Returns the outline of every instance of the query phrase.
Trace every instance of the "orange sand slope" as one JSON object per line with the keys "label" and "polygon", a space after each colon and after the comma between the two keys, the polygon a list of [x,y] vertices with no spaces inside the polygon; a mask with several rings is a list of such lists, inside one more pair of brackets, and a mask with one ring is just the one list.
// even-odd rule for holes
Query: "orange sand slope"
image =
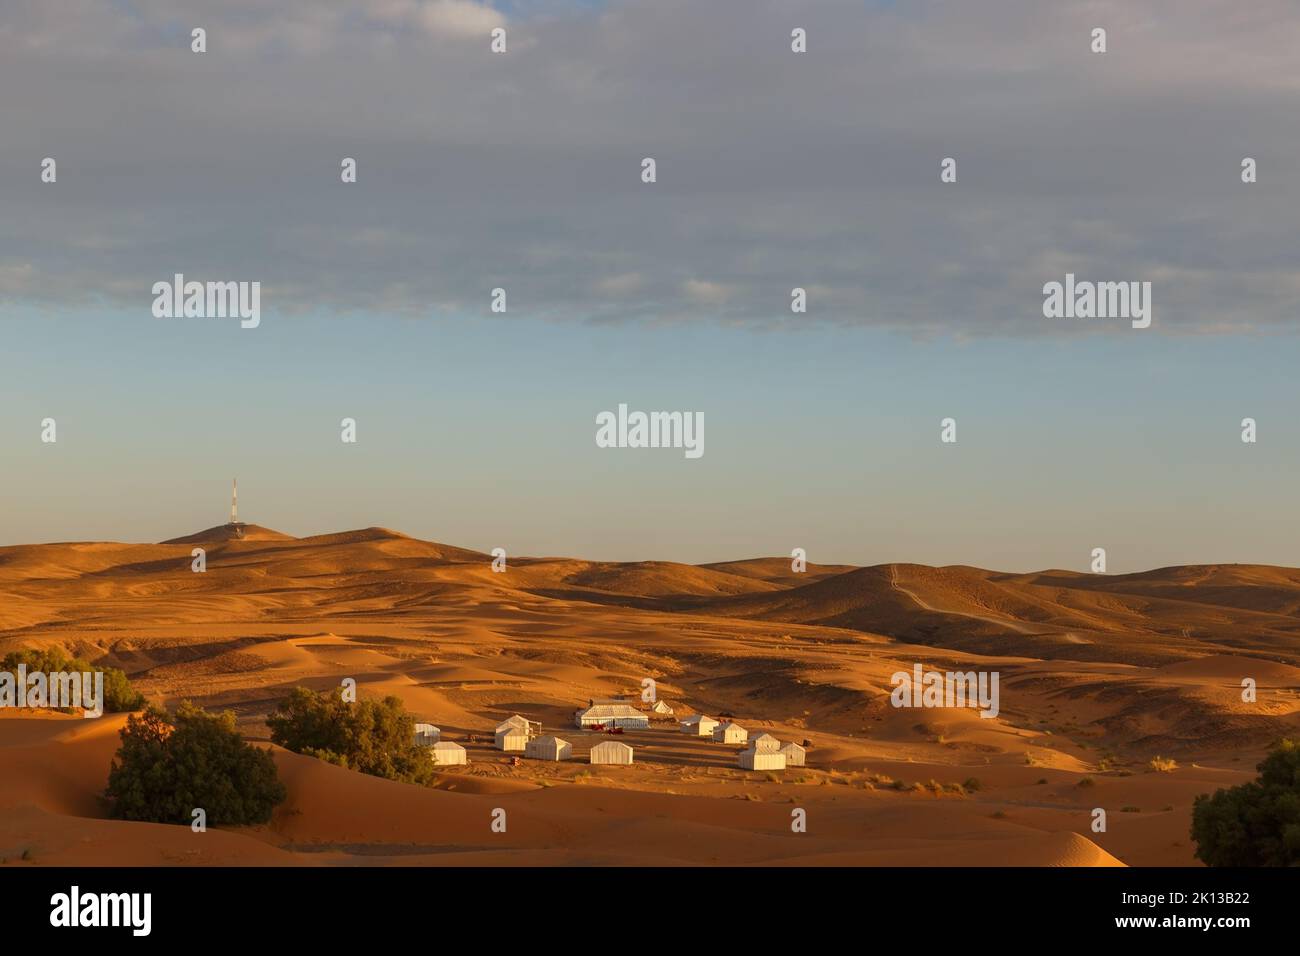
{"label": "orange sand slope", "polygon": [[[1051,571],[1019,576],[964,567],[816,567],[796,575],[785,558],[691,566],[662,562],[610,563],[561,558],[512,559],[506,573],[493,573],[490,556],[376,528],[300,539],[248,524],[240,536],[220,527],[157,545],[71,543],[0,548],[0,651],[52,645],[125,670],[152,700],[234,710],[246,737],[266,742],[265,716],[295,684],[324,688],[353,677],[364,694],[393,695],[469,750],[470,765],[446,768],[429,789],[370,778],[276,750],[289,798],[266,827],[208,831],[110,821],[99,799],[123,721],[0,711],[0,857],[6,864],[394,864],[1193,865],[1189,807],[1197,794],[1246,781],[1271,740],[1300,730],[1300,570],[1245,565],[1174,568],[1118,577]],[[639,693],[647,676],[678,714],[732,715],[745,728],[808,744],[808,767],[753,773],[736,766],[737,747],[685,737],[670,718],[621,737],[637,751],[632,767],[590,767],[586,753],[603,736],[572,727],[572,711],[592,697]],[[933,669],[998,672],[1001,712],[988,720],[972,709],[898,709],[890,705],[891,675],[919,663]],[[574,761],[513,765],[489,744],[495,723],[518,711],[574,744]],[[206,548],[207,573],[191,572],[192,548]],[[1170,773],[1148,767],[1156,754],[1178,761]],[[791,832],[792,810],[806,811],[807,832]],[[497,807],[508,813],[505,834],[489,827]],[[1092,832],[1095,808],[1107,810],[1106,832]],[[1255,680],[1257,700],[1242,701],[1242,679]]]}

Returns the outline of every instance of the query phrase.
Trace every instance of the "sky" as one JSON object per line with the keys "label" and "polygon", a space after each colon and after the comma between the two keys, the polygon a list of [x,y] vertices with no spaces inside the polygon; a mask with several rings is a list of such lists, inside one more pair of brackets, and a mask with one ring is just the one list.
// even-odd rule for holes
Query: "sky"
{"label": "sky", "polygon": [[[6,3],[0,21],[0,545],[59,540],[155,541],[225,522],[231,477],[240,477],[242,519],[299,535],[377,525],[465,547],[604,559],[710,561],[807,551],[810,562],[968,564],[1004,570],[1090,567],[1093,548],[1106,547],[1110,572],[1219,560],[1299,565],[1292,488],[1300,453],[1294,401],[1300,271],[1295,240],[1300,19],[1286,2],[1073,3],[610,0],[484,4],[460,0],[226,2],[49,0]],[[219,318],[154,318],[152,285],[180,271],[189,279],[262,282],[260,326]],[[1042,286],[1069,273],[1086,280],[1151,282],[1153,322],[1044,317]],[[596,414],[619,407],[702,413],[706,452],[596,447]],[[791,288],[807,289],[807,313],[790,312]],[[190,52],[192,27],[207,29],[207,53]],[[342,158],[357,159],[357,183],[340,182]],[[357,443],[339,441],[342,418],[357,420]],[[1107,52],[1090,52],[1092,28],[1107,29]],[[1244,417],[1257,419],[1258,442],[1240,441]],[[957,182],[939,181],[943,158],[956,158]],[[507,53],[489,51],[494,27],[506,29]],[[1256,159],[1258,182],[1241,182],[1242,158]],[[793,28],[807,30],[807,53],[790,51]],[[490,312],[492,289],[506,289],[507,312]],[[40,441],[44,418],[57,420],[58,442]],[[952,417],[958,441],[940,442],[940,420]],[[57,182],[41,182],[43,158],[57,160]],[[657,182],[641,182],[643,158],[655,158]]]}

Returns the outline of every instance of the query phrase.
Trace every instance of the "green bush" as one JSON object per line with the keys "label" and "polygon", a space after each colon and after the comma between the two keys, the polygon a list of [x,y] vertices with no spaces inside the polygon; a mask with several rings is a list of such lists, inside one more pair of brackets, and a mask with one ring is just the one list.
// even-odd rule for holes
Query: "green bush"
{"label": "green bush", "polygon": [[1257,767],[1260,775],[1256,781],[1198,796],[1194,802],[1191,835],[1197,846],[1195,855],[1208,866],[1300,866],[1300,741],[1283,739]]}
{"label": "green bush", "polygon": [[267,719],[273,742],[290,750],[368,774],[409,783],[426,784],[437,776],[427,749],[414,742],[414,716],[406,712],[399,698],[390,696],[381,701],[362,699],[349,703],[337,691],[320,693],[298,686]]}
{"label": "green bush", "polygon": [[24,664],[28,672],[39,671],[47,673],[66,672],[103,672],[104,712],[136,712],[145,706],[145,697],[133,688],[124,672],[116,668],[95,666],[80,658],[70,658],[60,648],[52,647],[41,650],[27,650],[12,652],[0,660],[0,671],[16,673],[20,664]]}
{"label": "green bush", "polygon": [[208,825],[242,825],[269,822],[274,807],[286,798],[286,790],[280,782],[270,750],[255,747],[244,742],[236,730],[234,713],[210,714],[187,701],[181,704],[174,715],[153,706],[130,716],[120,735],[122,743],[112,763],[106,794],[114,817],[126,820],[189,824],[195,807],[205,810]]}

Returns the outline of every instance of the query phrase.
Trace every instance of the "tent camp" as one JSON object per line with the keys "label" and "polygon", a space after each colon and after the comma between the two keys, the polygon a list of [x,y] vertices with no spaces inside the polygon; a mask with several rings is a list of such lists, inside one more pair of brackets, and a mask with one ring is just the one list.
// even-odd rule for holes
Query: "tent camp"
{"label": "tent camp", "polygon": [[614,741],[605,741],[591,748],[589,760],[590,764],[604,764],[631,765],[633,761],[633,748],[625,743]]}
{"label": "tent camp", "polygon": [[756,735],[750,737],[748,742],[749,748],[761,752],[774,752],[779,750],[781,745],[779,740],[770,734],[761,732]]}

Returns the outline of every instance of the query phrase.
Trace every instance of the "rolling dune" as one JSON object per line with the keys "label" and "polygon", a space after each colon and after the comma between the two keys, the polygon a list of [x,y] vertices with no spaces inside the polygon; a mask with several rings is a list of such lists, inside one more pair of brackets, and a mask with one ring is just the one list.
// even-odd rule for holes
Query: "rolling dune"
{"label": "rolling dune", "polygon": [[[1300,570],[1242,565],[1163,569],[1120,577],[1056,571],[1014,575],[972,568],[811,566],[798,575],[782,557],[689,566],[665,562],[610,563],[561,558],[511,558],[506,573],[493,573],[490,556],[377,528],[300,538],[247,524],[239,535],[220,527],[155,545],[70,543],[0,548],[0,651],[54,646],[124,670],[153,702],[232,710],[245,737],[266,744],[265,716],[294,685],[328,688],[351,676],[364,694],[389,695],[469,749],[470,765],[445,769],[429,789],[378,780],[277,749],[274,756],[290,795],[267,826],[208,832],[108,820],[100,798],[124,718],[0,711],[0,858],[8,865],[58,863],[335,865],[728,864],[903,865],[1193,865],[1189,806],[1197,794],[1246,781],[1273,738],[1300,732]],[[808,745],[808,766],[763,774],[739,770],[734,747],[684,736],[671,719],[623,736],[637,751],[631,767],[590,767],[585,755],[603,736],[572,727],[572,711],[592,697],[639,693],[646,676],[680,716],[699,711]],[[890,701],[893,673],[925,669],[998,673],[1001,705],[993,718],[971,708],[895,708]],[[514,764],[490,745],[491,728],[510,713],[522,713],[575,744],[573,762]],[[207,572],[190,571],[193,547],[206,549]],[[1091,832],[1095,807],[1108,809],[1108,831]],[[807,811],[807,833],[791,832],[791,810]],[[496,808],[509,815],[505,834],[489,829]],[[1165,773],[1148,766],[1157,754],[1178,762]],[[1256,681],[1257,700],[1242,701],[1244,678]]]}

